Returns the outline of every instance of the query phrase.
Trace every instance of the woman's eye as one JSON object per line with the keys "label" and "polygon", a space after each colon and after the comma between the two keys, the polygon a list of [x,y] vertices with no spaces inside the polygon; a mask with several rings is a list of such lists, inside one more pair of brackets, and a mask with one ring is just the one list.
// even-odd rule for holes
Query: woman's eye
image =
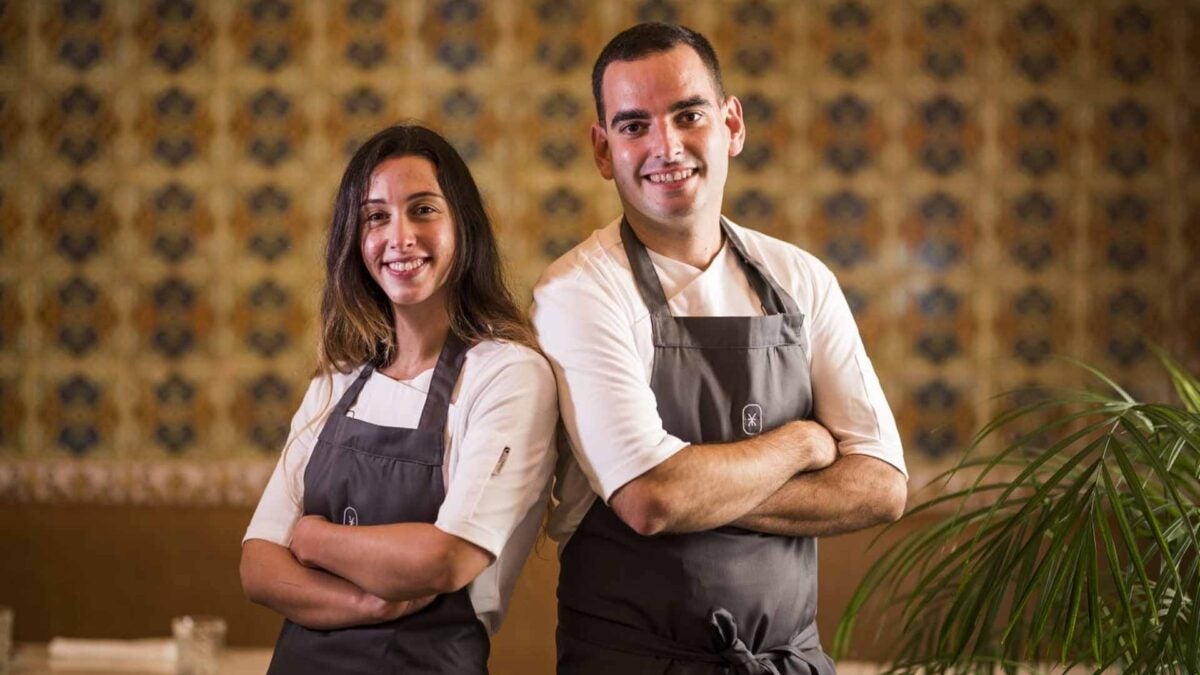
{"label": "woman's eye", "polygon": [[421,216],[426,216],[436,214],[437,210],[433,207],[429,205],[422,204],[417,206],[413,209],[414,214]]}
{"label": "woman's eye", "polygon": [[387,214],[383,212],[377,211],[368,213],[365,217],[365,222],[370,225],[377,225],[387,220]]}

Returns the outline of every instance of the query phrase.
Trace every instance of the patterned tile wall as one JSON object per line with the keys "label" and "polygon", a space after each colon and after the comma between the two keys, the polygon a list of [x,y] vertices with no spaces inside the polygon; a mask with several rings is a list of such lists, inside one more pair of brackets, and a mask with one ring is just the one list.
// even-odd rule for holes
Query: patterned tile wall
{"label": "patterned tile wall", "polygon": [[1147,397],[1167,396],[1149,348],[1156,342],[1200,366],[1200,2],[1021,0],[772,1],[384,0],[0,0],[0,499],[250,504],[269,470],[312,367],[322,237],[337,179],[354,146],[392,120],[419,119],[445,132],[465,155],[485,192],[522,297],[547,263],[618,212],[614,194],[592,168],[587,130],[594,114],[588,78],[593,58],[609,35],[640,19],[677,20],[709,34],[724,59],[729,89],[744,101],[750,139],[730,178],[726,211],[733,219],[804,246],[828,262],[841,278],[902,429],[916,482],[952,459],[995,406],[994,393],[1038,383],[1073,384],[1080,378],[1055,355],[1085,358]]}

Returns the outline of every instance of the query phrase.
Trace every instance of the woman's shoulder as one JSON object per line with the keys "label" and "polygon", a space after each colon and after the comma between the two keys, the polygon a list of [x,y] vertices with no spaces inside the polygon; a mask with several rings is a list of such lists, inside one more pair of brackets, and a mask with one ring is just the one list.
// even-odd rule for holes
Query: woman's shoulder
{"label": "woman's shoulder", "polygon": [[479,371],[483,373],[494,373],[514,369],[553,377],[549,364],[540,352],[521,343],[502,340],[484,339],[472,346],[468,352],[464,368]]}
{"label": "woman's shoulder", "polygon": [[507,340],[481,340],[473,345],[467,353],[467,364],[474,364],[476,368],[497,369],[507,368],[514,365],[532,369],[550,371],[550,366],[541,352],[518,342]]}
{"label": "woman's shoulder", "polygon": [[319,371],[311,377],[302,403],[302,409],[312,406],[325,407],[319,403],[340,396],[358,376],[363,368],[363,363],[356,366],[352,366]]}

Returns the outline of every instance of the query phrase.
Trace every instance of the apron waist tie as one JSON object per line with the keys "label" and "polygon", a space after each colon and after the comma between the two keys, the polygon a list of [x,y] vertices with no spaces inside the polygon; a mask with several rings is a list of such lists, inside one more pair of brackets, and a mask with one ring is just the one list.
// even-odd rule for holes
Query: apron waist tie
{"label": "apron waist tie", "polygon": [[730,612],[722,608],[710,612],[709,622],[714,631],[714,642],[718,650],[714,652],[701,651],[679,644],[671,639],[566,608],[560,607],[560,629],[567,635],[586,642],[618,651],[639,655],[677,660],[730,665],[736,675],[781,675],[773,660],[793,658],[808,662],[803,653],[820,647],[817,625],[814,620],[785,644],[768,648],[756,654],[738,637],[736,621]]}

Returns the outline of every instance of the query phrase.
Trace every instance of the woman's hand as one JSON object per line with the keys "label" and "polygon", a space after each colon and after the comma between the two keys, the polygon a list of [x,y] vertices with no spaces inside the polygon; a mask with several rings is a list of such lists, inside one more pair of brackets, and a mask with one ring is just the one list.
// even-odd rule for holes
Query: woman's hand
{"label": "woman's hand", "polygon": [[298,562],[307,567],[314,568],[320,567],[314,562],[317,530],[330,523],[327,519],[319,515],[306,515],[298,520],[294,529],[289,549]]}
{"label": "woman's hand", "polygon": [[369,594],[364,594],[364,610],[368,615],[376,618],[378,623],[384,622],[411,615],[416,613],[428,606],[437,596],[433,595],[407,600],[391,601]]}

